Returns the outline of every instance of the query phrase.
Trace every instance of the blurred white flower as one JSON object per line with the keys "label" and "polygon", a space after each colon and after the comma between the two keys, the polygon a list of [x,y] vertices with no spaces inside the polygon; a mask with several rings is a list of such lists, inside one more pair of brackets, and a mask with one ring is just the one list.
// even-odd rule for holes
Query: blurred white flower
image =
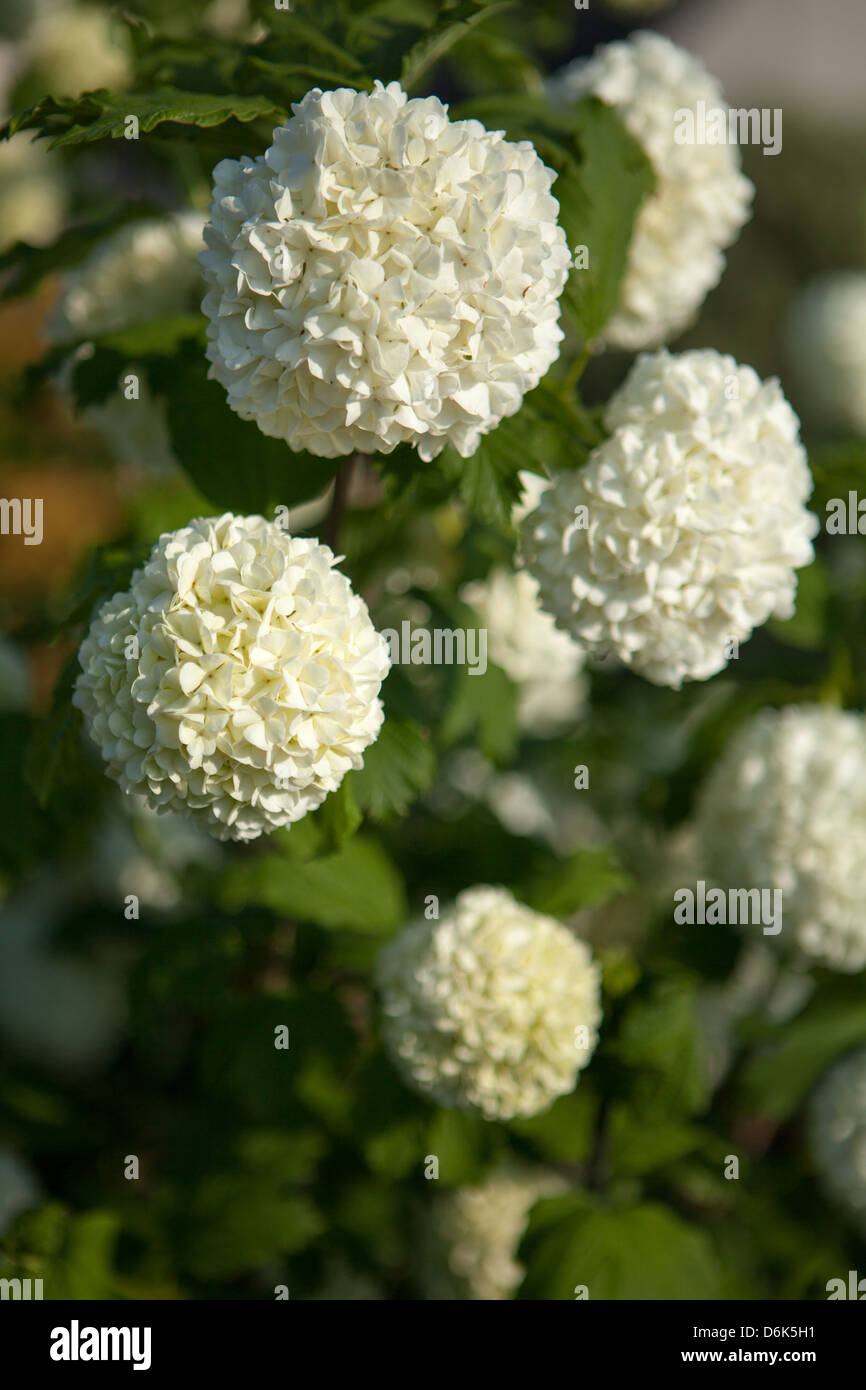
{"label": "blurred white flower", "polygon": [[407,1082],[442,1106],[480,1110],[487,1120],[536,1115],[572,1089],[594,1050],[600,1018],[600,975],[588,946],[558,921],[520,904],[503,888],[480,886],[463,891],[439,921],[424,921],[407,927],[381,951],[377,973],[383,1001],[385,1042]]}
{"label": "blurred white flower", "polygon": [[700,793],[696,816],[702,864],[720,887],[779,889],[782,894],[782,932],[765,938],[773,947],[795,947],[803,958],[849,973],[866,966],[866,917],[862,908],[866,891],[866,720],[862,715],[818,705],[762,710],[735,733]]}
{"label": "blurred white flower", "polygon": [[448,1266],[456,1289],[471,1300],[510,1300],[523,1278],[524,1270],[517,1259],[517,1252],[533,1206],[541,1199],[559,1195],[567,1190],[567,1182],[554,1172],[514,1167],[493,1173],[477,1186],[460,1188],[436,1204],[435,1219],[439,1238],[445,1247]]}
{"label": "blurred white flower", "polygon": [[133,324],[164,316],[177,316],[194,309],[202,286],[197,257],[202,245],[203,215],[192,210],[158,219],[147,219],[122,226],[92,250],[81,265],[67,272],[61,281],[61,297],[47,327],[50,339],[59,344],[116,332]]}
{"label": "blurred white flower", "polygon": [[866,1237],[866,1048],[859,1048],[836,1063],[825,1075],[814,1092],[808,1114],[809,1143],[825,1190],[851,1217],[863,1236]]}
{"label": "blurred white flower", "polygon": [[357,451],[387,453],[407,441],[428,461],[450,443],[463,457],[473,454],[482,436],[515,411],[560,353],[559,303],[571,259],[551,188],[554,178],[528,142],[512,143],[474,121],[451,122],[437,97],[408,99],[397,83],[376,83],[373,93],[311,90],[259,159],[224,160],[215,168],[213,202],[201,261],[210,289],[202,307],[210,319],[212,373],[226,389],[231,408],[292,448],[331,458]]}
{"label": "blurred white flower", "polygon": [[26,55],[29,72],[44,88],[45,93],[57,97],[73,97],[102,88],[118,89],[128,86],[132,76],[130,43],[127,29],[118,19],[95,5],[57,3],[40,3],[35,20],[26,37]]}
{"label": "blurred white flower", "polygon": [[806,399],[824,424],[866,435],[866,272],[848,271],[825,275],[809,283],[795,302],[790,314],[785,339],[791,361]]}
{"label": "blurred white flower", "polygon": [[720,85],[694,56],[657,33],[636,31],[626,40],[601,46],[589,60],[579,60],[553,79],[551,95],[559,103],[594,95],[617,110],[628,130],[644,149],[656,173],[656,186],[638,212],[618,307],[601,335],[607,344],[632,351],[659,345],[690,325],[708,292],[719,282],[725,266],[724,249],[734,241],[749,215],[754,186],[740,171],[739,149],[733,144],[679,144],[675,138],[675,114],[682,109],[697,111],[699,101],[708,108],[727,108]]}
{"label": "blurred white flower", "polygon": [[774,379],[763,383],[754,371],[710,349],[673,356],[663,350],[640,358],[607,408],[606,423],[612,435],[593,451],[585,468],[558,475],[522,526],[524,562],[539,582],[542,604],[571,636],[597,654],[611,653],[650,681],[678,688],[684,679],[705,680],[722,669],[743,640],[770,617],[789,618],[795,609],[796,569],[811,562],[818,521],[804,506],[813,489],[797,418]]}
{"label": "blurred white flower", "polygon": [[35,246],[47,246],[58,237],[62,229],[67,199],[60,158],[43,144],[33,142],[29,132],[20,132],[7,141],[0,142],[0,252],[4,252],[19,241]]}
{"label": "blurred white flower", "polygon": [[117,1046],[126,1020],[126,996],[122,972],[114,966],[54,947],[51,939],[62,913],[70,906],[69,882],[56,878],[41,881],[6,902],[0,914],[0,953],[4,965],[0,973],[0,1037],[18,1052],[59,1073],[84,1074],[102,1066]]}
{"label": "blurred white flower", "polygon": [[165,400],[154,396],[144,372],[136,372],[139,378],[138,399],[128,399],[117,391],[100,403],[87,406],[80,414],[84,422],[103,436],[116,461],[129,467],[143,468],[153,476],[169,474],[179,466],[173,450]]}
{"label": "blurred white flower", "polygon": [[225,516],[198,520],[158,540],[145,567],[133,575],[129,590],[108,600],[95,617],[79,653],[82,669],[74,696],[111,775],[125,791],[142,793],[152,807],[182,810],[202,821],[217,838],[247,840],[299,819],[338,787],[348,769],[361,767],[363,750],[378,736],[383,717],[378,692],[389,667],[388,646],[373,627],[365,604],[338,570],[331,550],[312,539],[293,537],[262,517]]}
{"label": "blurred white flower", "polygon": [[584,653],[567,634],[558,629],[552,616],[540,607],[537,581],[525,571],[495,567],[485,580],[465,585],[460,597],[475,610],[488,634],[488,655],[514,682],[518,690],[518,718],[521,729],[543,736],[555,733],[575,723],[585,704],[588,686],[583,675]]}

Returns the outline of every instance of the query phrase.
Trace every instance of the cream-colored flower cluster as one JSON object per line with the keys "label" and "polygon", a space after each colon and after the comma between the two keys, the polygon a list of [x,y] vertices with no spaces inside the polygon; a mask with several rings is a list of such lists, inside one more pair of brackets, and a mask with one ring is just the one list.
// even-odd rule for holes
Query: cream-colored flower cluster
{"label": "cream-colored flower cluster", "polygon": [[437,1234],[445,1248],[448,1267],[456,1289],[471,1300],[495,1301],[511,1299],[525,1273],[516,1257],[532,1207],[541,1199],[559,1195],[568,1189],[566,1182],[554,1172],[513,1167],[495,1172],[477,1186],[460,1188],[441,1201],[436,1216]]}
{"label": "cream-colored flower cluster", "polygon": [[812,562],[817,520],[804,506],[813,489],[796,417],[775,379],[763,383],[754,371],[710,349],[673,355],[663,350],[640,358],[606,410],[609,438],[594,450],[584,469],[558,475],[522,526],[525,563],[539,582],[542,604],[574,639],[601,654],[610,653],[654,683],[678,688],[684,679],[706,679],[722,669],[744,639],[772,616],[783,619],[793,615],[797,568]]}
{"label": "cream-colored flower cluster", "polygon": [[602,45],[590,60],[575,63],[553,80],[552,95],[557,102],[571,102],[593,95],[617,109],[627,129],[645,150],[656,174],[656,187],[638,212],[618,308],[601,335],[608,345],[631,350],[653,347],[679,334],[692,320],[709,291],[719,282],[725,266],[724,250],[734,241],[749,215],[754,185],[741,173],[738,146],[730,144],[677,143],[677,112],[727,107],[720,85],[694,56],[657,33],[637,32],[624,41]]}
{"label": "cream-colored flower cluster", "polygon": [[806,400],[826,425],[866,435],[866,271],[846,271],[826,275],[810,282],[795,302],[789,319],[786,343]]}
{"label": "cream-colored flower cluster", "polygon": [[477,613],[488,634],[488,649],[491,659],[505,671],[518,688],[518,724],[527,732],[546,737],[574,724],[586,703],[587,685],[583,672],[584,654],[568,635],[556,627],[553,617],[540,607],[537,581],[527,572],[498,566],[484,580],[465,585],[460,595]]}
{"label": "cream-colored flower cluster", "polygon": [[42,85],[45,92],[57,97],[72,97],[101,88],[118,89],[128,86],[131,78],[131,48],[126,28],[121,20],[93,4],[70,4],[63,0],[37,0],[35,20],[25,38],[25,56],[32,79]]}
{"label": "cream-colored flower cluster", "polygon": [[841,1059],[824,1076],[815,1091],[810,1105],[808,1121],[810,1144],[825,1190],[852,1218],[862,1234],[866,1238],[866,1048],[861,1047]]}
{"label": "cream-colored flower cluster", "polygon": [[211,218],[201,261],[210,289],[202,307],[209,318],[211,372],[226,389],[231,408],[292,448],[331,458],[357,451],[387,453],[407,441],[428,461],[449,444],[466,457],[502,418],[513,414],[560,353],[559,299],[571,258],[550,189],[554,179],[528,142],[512,143],[474,121],[453,122],[437,97],[409,99],[396,82],[372,91],[309,91],[261,158],[222,161],[216,168]]}
{"label": "cream-colored flower cluster", "polygon": [[46,149],[43,143],[34,143],[29,132],[22,131],[0,145],[0,252],[5,252],[18,241],[37,246],[49,245],[60,233],[66,208],[67,198],[61,162],[57,154]]}
{"label": "cream-colored flower cluster", "polygon": [[295,538],[264,518],[227,515],[199,520],[160,538],[144,568],[134,573],[129,590],[115,595],[99,610],[82,645],[75,698],[111,775],[125,791],[143,793],[153,808],[183,810],[196,816],[220,839],[248,840],[299,819],[338,787],[346,771],[362,766],[362,751],[377,738],[383,719],[379,688],[389,668],[387,645],[373,627],[365,604],[338,570],[331,550],[312,539]]}
{"label": "cream-colored flower cluster", "polygon": [[160,219],[146,219],[125,225],[96,246],[80,266],[65,274],[61,288],[61,297],[48,326],[49,335],[56,344],[117,332],[132,324],[159,317],[183,314],[195,303],[202,282],[197,262],[205,219],[198,212],[188,211]]}
{"label": "cream-colored flower cluster", "polygon": [[847,973],[866,967],[866,919],[863,908],[866,891],[866,720],[861,714],[820,706],[792,706],[761,712],[737,731],[700,792],[697,816],[702,862],[719,886],[778,889],[782,894],[782,932],[766,940],[782,948],[795,948],[802,957]]}
{"label": "cream-colored flower cluster", "polygon": [[504,888],[479,886],[463,891],[439,921],[422,921],[403,930],[381,953],[377,978],[382,993],[385,1043],[407,1082],[442,1106],[478,1109],[488,1120],[539,1114],[561,1095],[571,1091],[594,1049],[600,1017],[600,976],[588,946],[560,923],[521,904]]}

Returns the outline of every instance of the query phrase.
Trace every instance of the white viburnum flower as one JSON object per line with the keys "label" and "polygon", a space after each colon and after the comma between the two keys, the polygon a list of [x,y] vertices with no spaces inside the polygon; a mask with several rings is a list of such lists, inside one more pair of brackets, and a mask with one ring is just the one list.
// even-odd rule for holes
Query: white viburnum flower
{"label": "white viburnum flower", "polygon": [[370,92],[310,90],[262,157],[222,161],[214,171],[213,203],[201,261],[210,290],[202,306],[209,319],[211,373],[226,389],[231,407],[267,434],[321,457],[392,451],[399,443],[413,444],[426,462],[450,444],[464,457],[474,453],[482,436],[515,412],[560,353],[559,301],[571,260],[551,186],[555,178],[528,142],[512,143],[473,120],[453,122],[437,97],[409,99],[396,82]]}
{"label": "white viburnum flower", "polygon": [[813,1094],[808,1113],[808,1130],[811,1149],[826,1193],[847,1212],[861,1232],[866,1238],[866,1048],[861,1047],[836,1062],[824,1076]]}
{"label": "white viburnum flower", "polygon": [[61,161],[54,152],[31,140],[29,132],[20,132],[0,145],[0,252],[4,252],[19,241],[35,246],[48,245],[58,237],[62,228],[67,200]]}
{"label": "white viburnum flower", "polygon": [[676,113],[687,109],[697,114],[699,101],[708,109],[727,108],[720,85],[694,56],[657,33],[635,32],[625,40],[600,46],[591,59],[577,61],[552,80],[551,95],[556,103],[573,102],[592,95],[616,109],[629,132],[642,146],[654,169],[657,184],[638,212],[618,307],[601,335],[606,344],[631,351],[659,345],[683,331],[693,320],[708,292],[719,282],[725,266],[724,250],[735,240],[749,216],[754,185],[741,173],[739,151],[733,144],[678,143]]}
{"label": "white viburnum flower", "polygon": [[522,729],[544,736],[558,731],[577,720],[585,704],[588,685],[583,674],[584,654],[568,635],[557,628],[553,617],[541,608],[536,580],[524,570],[511,571],[501,566],[493,569],[485,580],[465,585],[460,597],[475,610],[488,634],[489,657],[501,667],[517,686],[519,724]]}
{"label": "white viburnum flower", "polygon": [[121,22],[95,5],[58,3],[39,4],[35,21],[26,37],[24,54],[32,77],[40,82],[47,94],[58,97],[73,97],[102,88],[120,89],[128,86],[132,76],[131,49],[127,31]]}
{"label": "white viburnum flower", "polygon": [[525,1272],[517,1258],[517,1252],[528,1223],[530,1212],[537,1201],[564,1193],[568,1189],[566,1181],[554,1172],[513,1167],[492,1174],[476,1186],[460,1188],[438,1202],[435,1216],[436,1234],[444,1249],[449,1272],[455,1291],[471,1300],[494,1301],[511,1299],[522,1280]]}
{"label": "white viburnum flower", "polygon": [[802,291],[790,312],[786,341],[792,366],[800,382],[805,399],[826,425],[866,435],[866,271],[845,271],[817,278]]}
{"label": "white viburnum flower", "polygon": [[219,839],[250,840],[301,818],[338,787],[346,771],[362,766],[362,751],[378,737],[383,717],[378,691],[389,668],[388,647],[371,623],[366,605],[338,570],[331,550],[313,539],[294,537],[260,516],[225,516],[198,520],[159,539],[146,565],[133,575],[129,589],[107,601],[95,617],[79,653],[81,668],[74,697],[111,775],[125,791],[142,793],[152,808],[182,810],[200,820]]}
{"label": "white viburnum flower", "polygon": [[720,887],[780,889],[782,896],[782,932],[762,938],[773,946],[795,948],[802,957],[840,971],[853,972],[866,967],[866,918],[862,909],[866,887],[866,720],[861,714],[805,705],[762,711],[736,732],[701,790],[696,815],[702,864]]}
{"label": "white viburnum flower", "polygon": [[610,653],[653,683],[678,688],[685,679],[704,680],[719,672],[756,628],[772,617],[788,619],[794,611],[796,569],[811,562],[818,521],[804,506],[813,488],[796,416],[774,378],[762,383],[754,370],[710,349],[673,355],[663,350],[640,358],[605,412],[610,437],[595,449],[583,469],[558,475],[522,526],[524,562],[539,582],[542,604],[573,638],[600,656]]}
{"label": "white viburnum flower", "polygon": [[381,953],[377,974],[382,996],[386,1045],[407,1082],[442,1106],[475,1109],[491,1120],[536,1115],[549,1107],[556,1098],[571,1091],[594,1049],[601,1015],[599,973],[588,946],[561,923],[520,903],[504,888],[479,886],[463,891],[439,921],[423,921],[405,928]]}
{"label": "white viburnum flower", "polygon": [[61,283],[61,297],[46,329],[52,341],[59,344],[120,331],[133,324],[164,316],[176,316],[195,308],[202,284],[197,258],[202,245],[203,215],[192,210],[158,219],[147,219],[123,226],[95,247],[81,265],[66,273]]}

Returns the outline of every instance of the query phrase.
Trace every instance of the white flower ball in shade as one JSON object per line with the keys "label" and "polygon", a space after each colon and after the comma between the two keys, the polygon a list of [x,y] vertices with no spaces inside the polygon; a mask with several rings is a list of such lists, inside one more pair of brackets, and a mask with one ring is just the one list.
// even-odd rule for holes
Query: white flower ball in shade
{"label": "white flower ball in shade", "polygon": [[673,355],[663,350],[640,358],[607,408],[606,424],[611,433],[580,470],[559,474],[522,525],[524,562],[539,582],[542,604],[572,637],[599,655],[611,654],[653,683],[679,688],[683,680],[705,680],[721,670],[753,631],[771,617],[786,619],[793,615],[797,568],[811,563],[818,521],[804,506],[813,488],[797,419],[775,379],[762,382],[754,371],[710,349]]}
{"label": "white flower ball in shade", "polygon": [[570,254],[550,189],[555,177],[527,142],[511,143],[474,120],[453,122],[437,97],[409,99],[396,82],[369,92],[313,90],[293,108],[293,116],[261,158],[222,161],[215,169],[213,200],[202,264],[210,288],[202,306],[209,319],[211,373],[226,389],[232,409],[293,448],[331,459],[354,451],[390,453],[400,443],[412,444],[427,461],[449,444],[466,457],[501,419],[514,413],[560,353],[559,298],[569,271]]}
{"label": "white flower ball in shade", "polygon": [[808,1127],[810,1146],[824,1188],[830,1198],[846,1211],[861,1233],[866,1239],[866,1048],[861,1047],[836,1063],[824,1076],[813,1094],[808,1113]]}
{"label": "white flower ball in shade", "polygon": [[720,85],[694,56],[659,34],[638,31],[625,40],[600,46],[592,58],[570,65],[552,82],[552,98],[559,104],[593,95],[617,110],[626,128],[646,152],[656,176],[656,186],[637,214],[619,306],[601,334],[606,344],[631,351],[656,346],[679,334],[691,323],[709,291],[719,282],[725,266],[724,250],[735,240],[749,216],[754,187],[742,173],[737,144],[678,143],[677,132],[686,130],[685,122],[678,123],[677,112],[727,108]]}
{"label": "white flower ball in shade", "polygon": [[866,719],[860,714],[822,706],[803,705],[762,711],[736,732],[701,790],[697,810],[701,862],[718,886],[782,890],[782,932],[762,939],[782,948],[793,948],[805,959],[847,973],[866,967],[866,916],[862,907],[866,893]]}
{"label": "white flower ball in shade", "polygon": [[0,253],[8,251],[18,240],[36,246],[49,245],[61,233],[67,202],[67,194],[62,161],[57,153],[47,150],[44,143],[31,140],[30,132],[23,131],[0,143]]}
{"label": "white flower ball in shade", "polygon": [[383,718],[378,692],[389,667],[388,646],[372,626],[366,606],[335,566],[333,552],[313,539],[295,538],[261,516],[225,516],[198,520],[158,540],[145,567],[134,574],[128,591],[117,594],[100,608],[82,645],[75,699],[110,774],[125,791],[143,793],[152,808],[179,810],[195,816],[219,839],[249,840],[298,820],[338,787],[346,771],[362,766],[364,749],[377,738]]}
{"label": "white flower ball in shade", "polygon": [[595,1046],[600,1018],[600,974],[588,946],[558,921],[522,905],[504,888],[480,886],[463,891],[441,919],[409,926],[384,948],[379,960],[378,979],[383,1001],[385,1041],[390,1053],[408,1083],[440,1105],[480,1111],[487,1120],[537,1115],[574,1087]]}
{"label": "white flower ball in shade", "polygon": [[23,55],[32,80],[42,84],[46,93],[56,97],[73,97],[102,88],[116,89],[128,87],[132,74],[132,54],[128,27],[122,20],[95,4],[40,4],[36,6],[36,19],[23,44]]}
{"label": "white flower ball in shade", "polygon": [[848,271],[823,276],[810,283],[795,301],[787,327],[786,339],[792,366],[800,383],[804,398],[826,426],[866,436],[866,272]]}
{"label": "white flower ball in shade", "polygon": [[202,245],[203,216],[193,210],[158,219],[146,219],[123,226],[96,246],[80,265],[63,276],[60,300],[46,328],[51,339],[59,344],[120,331],[130,325],[159,317],[180,315],[195,309],[202,284],[197,258]]}
{"label": "white flower ball in shade", "polygon": [[511,1299],[523,1279],[524,1270],[517,1258],[518,1249],[527,1227],[530,1212],[537,1201],[562,1194],[568,1189],[565,1180],[552,1171],[515,1168],[493,1173],[477,1186],[460,1188],[440,1202],[436,1223],[438,1236],[444,1246],[450,1275],[457,1291],[471,1300],[497,1301]]}
{"label": "white flower ball in shade", "polygon": [[465,585],[460,595],[475,611],[488,635],[488,649],[491,659],[504,670],[517,687],[519,725],[526,732],[547,736],[576,723],[586,702],[587,686],[583,673],[584,653],[565,632],[558,629],[552,616],[540,607],[537,581],[525,571],[495,567],[486,579]]}

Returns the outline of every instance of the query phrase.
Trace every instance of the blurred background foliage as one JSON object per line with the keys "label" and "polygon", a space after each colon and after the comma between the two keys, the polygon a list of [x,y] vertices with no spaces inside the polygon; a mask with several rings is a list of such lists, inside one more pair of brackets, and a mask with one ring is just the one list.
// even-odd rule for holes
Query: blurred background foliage
{"label": "blurred background foliage", "polygon": [[[861,538],[820,538],[816,563],[801,573],[797,617],[758,632],[722,676],[673,693],[601,664],[591,669],[587,712],[565,738],[539,739],[519,727],[516,687],[499,667],[471,680],[457,668],[395,668],[383,690],[388,722],[364,765],[313,817],[250,848],[222,847],[182,822],[131,810],[104,776],[69,703],[75,653],[93,603],[122,585],[160,532],[217,509],[298,508],[296,528],[320,533],[333,466],[296,457],[232,415],[205,373],[201,316],[192,311],[107,336],[78,358],[71,392],[55,389],[60,357],[44,331],[63,274],[122,222],[191,206],[206,210],[212,168],[223,156],[256,155],[307,88],[396,79],[520,135],[530,129],[548,163],[573,162],[557,187],[574,245],[593,216],[628,225],[651,177],[619,128],[559,130],[543,110],[543,75],[639,23],[614,5],[578,12],[562,0],[504,6],[424,0],[297,0],[289,13],[264,0],[159,0],[73,7],[110,26],[111,80],[92,84],[31,45],[32,7],[3,3],[6,110],[20,128],[47,132],[55,222],[41,246],[8,245],[0,269],[0,491],[45,499],[44,543],[0,542],[0,1234],[10,1270],[45,1278],[46,1298],[263,1298],[285,1284],[295,1299],[464,1297],[428,1236],[445,1195],[514,1165],[557,1172],[568,1189],[535,1205],[524,1242],[522,1298],[571,1298],[578,1282],[607,1298],[823,1297],[826,1281],[866,1262],[862,1240],[820,1196],[802,1138],[802,1106],[822,1068],[866,1035],[862,978],[778,970],[727,927],[704,932],[671,924],[671,884],[690,880],[688,822],[696,787],[734,729],[763,704],[821,699],[863,708],[866,565]],[[604,1021],[599,1048],[576,1090],[539,1118],[502,1125],[435,1108],[407,1092],[381,1051],[369,972],[380,944],[435,894],[444,905],[470,883],[504,883],[526,902],[576,924],[604,963]],[[553,379],[466,464],[446,454],[434,470],[406,451],[356,471],[337,546],[378,627],[461,620],[461,585],[512,559],[516,468],[576,467],[585,425],[555,392],[605,289],[596,285],[569,307],[571,338]],[[807,106],[786,111],[783,157],[743,151],[757,194],[754,217],[729,255],[728,271],[679,347],[710,345],[781,379],[803,418],[816,480],[815,508],[866,483],[866,442],[820,429],[787,373],[784,316],[800,284],[821,271],[865,265],[863,112],[833,125]],[[82,413],[108,398],[129,363],[145,364],[153,393],[165,402],[175,463],[122,459]],[[601,405],[631,361],[608,353],[589,362],[583,406]],[[607,187],[583,187],[581,160],[620,141]],[[709,7],[695,0],[662,10],[667,33]],[[139,115],[141,139],[120,139],[126,114]],[[741,1156],[740,1181],[723,1177],[730,1153]],[[590,768],[589,790],[574,790],[576,766]],[[9,185],[0,155],[0,228]],[[429,1154],[439,1157],[439,1183],[423,1176]],[[131,1155],[141,1162],[138,1181],[123,1176]]]}

